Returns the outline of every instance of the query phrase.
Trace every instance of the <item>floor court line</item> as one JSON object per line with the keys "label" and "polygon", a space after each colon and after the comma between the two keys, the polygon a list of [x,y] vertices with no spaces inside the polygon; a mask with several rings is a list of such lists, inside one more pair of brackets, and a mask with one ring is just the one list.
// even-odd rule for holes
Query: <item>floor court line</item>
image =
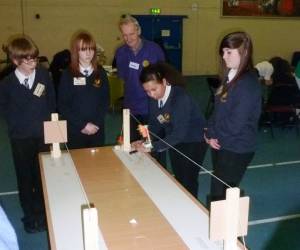
{"label": "floor court line", "polygon": [[[297,161],[290,161],[275,163],[268,163],[264,164],[252,165],[248,166],[248,169],[253,169],[269,167],[284,166],[289,165],[296,164],[300,163],[300,160],[295,160]],[[208,172],[200,172],[199,175],[203,175],[208,174]],[[212,173],[212,171],[209,171],[209,173]]]}
{"label": "floor court line", "polygon": [[294,214],[292,215],[281,216],[277,217],[264,219],[250,221],[248,224],[250,226],[262,224],[277,222],[282,221],[296,219],[300,218],[300,214]]}
{"label": "floor court line", "polygon": [[[270,163],[254,165],[250,165],[248,168],[248,169],[252,169],[268,167],[284,166],[287,165],[296,164],[300,163],[300,160],[295,160],[297,161],[290,161],[275,163]],[[18,191],[12,191],[10,192],[6,192],[0,193],[0,196],[13,195],[18,194]],[[212,173],[212,171],[207,171],[209,172],[200,172],[199,175],[205,175],[209,173]]]}
{"label": "floor court line", "polygon": [[[300,214],[295,214],[293,215],[289,215],[276,217],[264,219],[249,221],[248,225],[251,226],[263,224],[272,223],[282,221],[296,219],[300,218]],[[0,193],[0,197],[1,196],[15,195],[18,194],[18,191],[14,191],[10,192],[6,192]]]}
{"label": "floor court line", "polygon": [[[265,219],[255,220],[249,222],[248,225],[250,226],[262,224],[271,223],[281,221],[295,219],[300,218],[300,214],[293,214],[295,215],[290,215],[277,217]],[[0,197],[1,196],[15,195],[18,194],[18,191],[12,191],[10,192],[6,192],[0,193]]]}
{"label": "floor court line", "polygon": [[[288,220],[300,218],[300,214],[295,214],[293,215],[282,216],[271,218],[263,219],[250,221],[248,224],[250,226],[258,225],[263,224],[276,222]],[[0,193],[0,197],[2,196],[17,195],[18,193],[18,191],[13,191],[9,192],[4,192]]]}
{"label": "floor court line", "polygon": [[18,191],[11,191],[9,192],[4,192],[0,193],[0,196],[6,196],[11,195],[15,195],[19,193]]}

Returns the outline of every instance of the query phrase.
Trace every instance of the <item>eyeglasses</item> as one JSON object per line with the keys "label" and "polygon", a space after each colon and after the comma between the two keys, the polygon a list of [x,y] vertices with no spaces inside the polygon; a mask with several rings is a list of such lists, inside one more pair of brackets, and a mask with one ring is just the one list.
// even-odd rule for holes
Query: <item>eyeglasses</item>
{"label": "eyeglasses", "polygon": [[36,57],[33,58],[29,57],[27,58],[23,58],[22,61],[23,62],[26,64],[29,64],[38,62],[38,58]]}

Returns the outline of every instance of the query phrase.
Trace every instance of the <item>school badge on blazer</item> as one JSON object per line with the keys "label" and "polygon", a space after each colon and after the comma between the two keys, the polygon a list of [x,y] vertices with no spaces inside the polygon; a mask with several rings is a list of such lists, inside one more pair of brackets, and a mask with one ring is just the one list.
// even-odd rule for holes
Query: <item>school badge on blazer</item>
{"label": "school badge on blazer", "polygon": [[164,113],[166,114],[161,114],[157,116],[157,121],[158,119],[159,123],[163,124],[165,123],[169,123],[170,121],[170,114],[168,113]]}
{"label": "school badge on blazer", "polygon": [[93,82],[93,86],[99,88],[101,85],[101,80],[99,79],[95,79],[94,84]]}
{"label": "school badge on blazer", "polygon": [[223,84],[222,86],[218,88],[216,93],[217,95],[221,95],[220,100],[222,102],[226,102],[227,100],[228,92],[226,91],[223,92],[225,93],[222,93],[224,88]]}
{"label": "school badge on blazer", "polygon": [[227,98],[228,94],[226,91],[224,94],[222,94],[221,98],[220,96],[220,101],[224,103],[227,102]]}
{"label": "school badge on blazer", "polygon": [[165,120],[165,122],[168,122],[166,123],[170,122],[170,114],[169,113],[165,113],[163,116]]}
{"label": "school badge on blazer", "polygon": [[146,67],[150,65],[150,62],[148,60],[144,60],[142,63],[143,67]]}

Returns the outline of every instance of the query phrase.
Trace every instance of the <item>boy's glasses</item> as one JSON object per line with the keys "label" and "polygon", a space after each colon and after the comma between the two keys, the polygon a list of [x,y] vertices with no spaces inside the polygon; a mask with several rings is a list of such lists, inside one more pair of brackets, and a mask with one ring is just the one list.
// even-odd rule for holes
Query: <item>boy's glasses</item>
{"label": "boy's glasses", "polygon": [[30,64],[33,63],[38,62],[38,58],[36,57],[32,58],[23,58],[22,61],[23,62],[26,64]]}

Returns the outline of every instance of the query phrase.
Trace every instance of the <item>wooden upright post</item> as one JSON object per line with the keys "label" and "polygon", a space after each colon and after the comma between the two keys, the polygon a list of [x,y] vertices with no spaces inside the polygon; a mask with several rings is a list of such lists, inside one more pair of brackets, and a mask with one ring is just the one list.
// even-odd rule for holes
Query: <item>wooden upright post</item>
{"label": "wooden upright post", "polygon": [[[52,142],[52,147],[51,154],[53,158],[59,158],[61,156],[61,152],[59,143],[55,142],[53,144]],[[51,121],[56,122],[58,122],[58,114],[56,113],[52,113],[51,116]]]}
{"label": "wooden upright post", "polygon": [[84,243],[84,250],[100,250],[99,245],[100,245],[99,240],[99,235],[98,218],[97,209],[93,207],[94,208],[84,208],[83,211],[83,223]]}
{"label": "wooden upright post", "polygon": [[130,110],[128,109],[123,109],[123,150],[127,152],[129,152],[131,150],[130,137]]}
{"label": "wooden upright post", "polygon": [[238,188],[228,188],[226,191],[226,202],[227,200],[226,207],[225,217],[226,223],[225,237],[224,244],[224,250],[237,250],[237,242],[239,223],[239,207],[240,193],[240,189]]}
{"label": "wooden upright post", "polygon": [[249,197],[244,197],[240,198],[240,189],[235,187],[236,188],[228,188],[226,191],[226,200],[223,200],[211,202],[210,219],[210,240],[224,240],[224,250],[237,250],[238,248],[237,242],[239,236],[243,236],[247,235],[248,220],[249,208]]}

